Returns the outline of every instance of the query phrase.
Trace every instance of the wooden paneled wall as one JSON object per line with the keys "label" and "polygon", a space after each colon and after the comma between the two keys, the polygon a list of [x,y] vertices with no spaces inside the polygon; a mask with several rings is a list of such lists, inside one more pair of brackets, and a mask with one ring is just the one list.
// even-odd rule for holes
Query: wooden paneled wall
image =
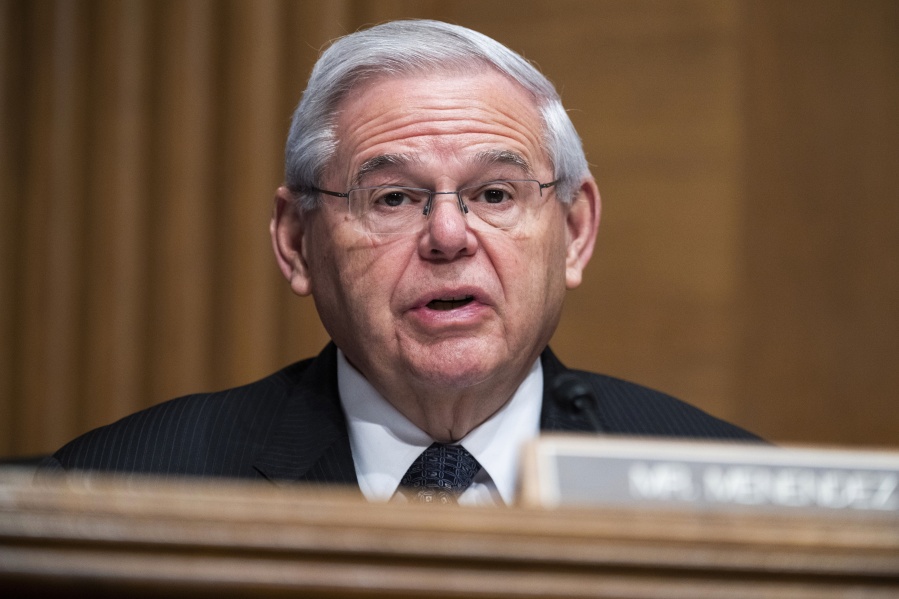
{"label": "wooden paneled wall", "polygon": [[47,452],[80,432],[176,395],[248,382],[318,350],[327,340],[310,301],[293,297],[274,266],[267,231],[271,195],[281,178],[284,140],[292,111],[320,48],[330,39],[368,24],[399,17],[436,17],[477,28],[520,51],[556,82],[582,136],[605,202],[599,244],[584,285],[570,296],[554,346],[568,364],[625,377],[668,391],[778,441],[899,446],[899,417],[893,405],[899,378],[899,4],[889,1],[586,0],[496,1],[81,0],[0,0],[0,455]]}
{"label": "wooden paneled wall", "polygon": [[737,378],[740,383],[739,419],[780,438],[800,438],[827,442],[899,445],[899,139],[899,2],[820,2],[807,1],[747,3],[748,36],[745,63],[745,199],[740,268],[744,271],[745,321]]}

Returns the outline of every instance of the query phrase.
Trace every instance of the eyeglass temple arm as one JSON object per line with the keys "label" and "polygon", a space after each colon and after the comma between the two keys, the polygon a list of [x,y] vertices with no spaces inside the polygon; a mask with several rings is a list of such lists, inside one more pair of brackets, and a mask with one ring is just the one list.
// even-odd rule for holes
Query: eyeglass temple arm
{"label": "eyeglass temple arm", "polygon": [[538,187],[542,190],[554,186],[559,183],[562,179],[556,179],[556,180],[546,183],[540,183]]}
{"label": "eyeglass temple arm", "polygon": [[326,190],[314,187],[310,187],[309,191],[313,192],[320,193],[336,197],[345,198],[350,197],[348,192],[343,193]]}

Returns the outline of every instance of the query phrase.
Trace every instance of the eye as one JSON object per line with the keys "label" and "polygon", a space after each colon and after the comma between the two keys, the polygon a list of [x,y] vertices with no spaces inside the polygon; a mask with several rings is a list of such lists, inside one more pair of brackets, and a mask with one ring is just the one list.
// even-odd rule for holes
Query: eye
{"label": "eye", "polygon": [[508,184],[500,182],[492,182],[474,190],[474,192],[471,196],[470,201],[491,204],[499,204],[508,202],[516,199],[516,195],[512,186]]}
{"label": "eye", "polygon": [[406,202],[408,198],[408,196],[402,192],[398,191],[391,191],[393,192],[386,193],[381,197],[380,201],[389,206],[393,207],[398,206]]}
{"label": "eye", "polygon": [[502,202],[510,198],[509,194],[505,191],[501,189],[497,189],[488,189],[484,190],[483,195],[485,201],[493,204]]}
{"label": "eye", "polygon": [[372,194],[370,198],[370,204],[374,207],[388,207],[392,208],[419,203],[421,194],[412,189],[400,188],[377,188],[372,190]]}

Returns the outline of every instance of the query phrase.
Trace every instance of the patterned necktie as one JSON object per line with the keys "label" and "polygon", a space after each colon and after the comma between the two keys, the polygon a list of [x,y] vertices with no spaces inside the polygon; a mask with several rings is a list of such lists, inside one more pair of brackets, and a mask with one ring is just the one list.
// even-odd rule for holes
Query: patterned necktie
{"label": "patterned necktie", "polygon": [[457,499],[471,483],[481,467],[476,459],[460,445],[449,445],[434,443],[415,460],[400,482],[400,490],[411,502],[424,503],[456,503]]}

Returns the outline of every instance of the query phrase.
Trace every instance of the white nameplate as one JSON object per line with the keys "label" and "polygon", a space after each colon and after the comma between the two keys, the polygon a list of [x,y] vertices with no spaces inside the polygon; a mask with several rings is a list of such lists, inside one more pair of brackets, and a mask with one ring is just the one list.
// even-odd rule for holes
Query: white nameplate
{"label": "white nameplate", "polygon": [[762,509],[843,510],[899,512],[899,452],[783,447],[756,444],[653,440],[579,435],[545,435],[526,448],[522,478],[522,502],[526,505],[545,507],[573,506],[642,507],[663,507],[683,509]]}

